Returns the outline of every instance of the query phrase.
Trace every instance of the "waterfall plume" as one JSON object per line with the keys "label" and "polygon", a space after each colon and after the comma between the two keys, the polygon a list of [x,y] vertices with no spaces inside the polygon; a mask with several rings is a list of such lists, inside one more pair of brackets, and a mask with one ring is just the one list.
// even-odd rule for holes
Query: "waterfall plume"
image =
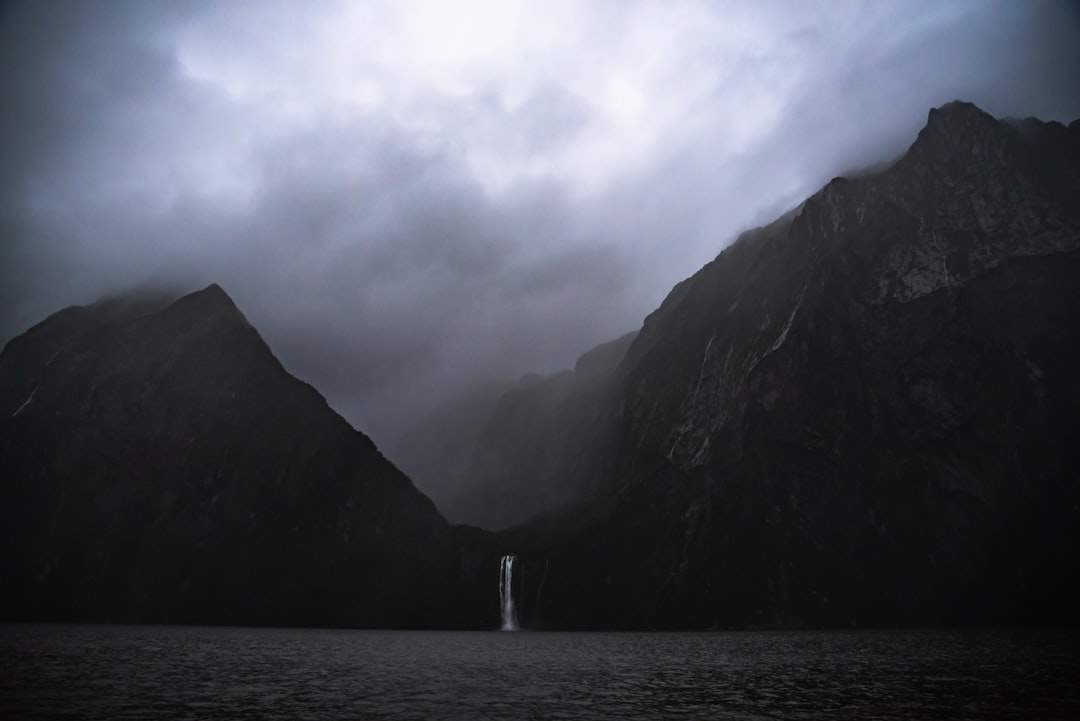
{"label": "waterfall plume", "polygon": [[518,628],[512,588],[514,555],[504,555],[501,560],[499,588],[502,623],[501,630],[517,630]]}

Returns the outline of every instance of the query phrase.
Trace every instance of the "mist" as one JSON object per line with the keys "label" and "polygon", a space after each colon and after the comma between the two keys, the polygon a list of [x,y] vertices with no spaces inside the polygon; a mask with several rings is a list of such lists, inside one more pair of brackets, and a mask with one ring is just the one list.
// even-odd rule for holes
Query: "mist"
{"label": "mist", "polygon": [[[634,329],[676,283],[713,258],[743,230],[767,222],[838,175],[897,157],[913,140],[929,109],[959,97],[997,116],[1069,121],[1080,115],[1080,14],[1073,3],[992,1],[772,2],[371,2],[117,2],[15,2],[0,14],[0,342],[5,342],[58,309],[133,289],[166,288],[179,295],[217,281],[229,293],[288,369],[320,390],[334,407],[406,471],[433,436],[415,429],[469,390],[566,367],[590,347]],[[443,480],[428,470],[414,478],[421,489],[438,498]]]}

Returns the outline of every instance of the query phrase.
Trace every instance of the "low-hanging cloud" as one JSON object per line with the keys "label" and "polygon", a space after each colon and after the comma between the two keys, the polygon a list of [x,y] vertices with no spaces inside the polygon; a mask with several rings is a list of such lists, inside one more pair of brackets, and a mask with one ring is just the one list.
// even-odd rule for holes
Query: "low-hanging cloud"
{"label": "low-hanging cloud", "polygon": [[[334,407],[393,454],[409,455],[409,431],[424,414],[469,385],[567,366],[587,348],[636,327],[673,284],[707,262],[740,232],[794,205],[834,175],[895,157],[912,141],[929,108],[962,97],[995,114],[1069,120],[1080,114],[1080,16],[1071,3],[990,1],[797,3],[621,2],[138,2],[104,1],[78,3],[11,2],[0,16],[0,339],[6,340],[60,307],[150,283],[188,291],[216,281],[230,293],[290,370],[322,390]],[[418,479],[430,490],[439,478]]]}

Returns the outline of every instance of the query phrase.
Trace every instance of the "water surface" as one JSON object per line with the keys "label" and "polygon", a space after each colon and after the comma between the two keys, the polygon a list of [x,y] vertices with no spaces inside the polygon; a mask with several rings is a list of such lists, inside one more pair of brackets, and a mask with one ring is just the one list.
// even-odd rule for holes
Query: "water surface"
{"label": "water surface", "polygon": [[1080,718],[1080,636],[1074,631],[885,631],[646,633],[411,632],[132,626],[0,625],[0,718],[161,719],[655,719],[775,719]]}

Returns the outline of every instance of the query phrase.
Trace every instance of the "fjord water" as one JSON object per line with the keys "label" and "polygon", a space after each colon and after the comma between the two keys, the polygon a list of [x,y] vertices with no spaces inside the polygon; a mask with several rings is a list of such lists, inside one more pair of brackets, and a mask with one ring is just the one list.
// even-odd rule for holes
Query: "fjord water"
{"label": "fjord water", "polygon": [[132,626],[0,625],[0,718],[160,719],[487,719],[672,718],[691,719],[830,718],[875,719],[975,718],[1080,718],[1078,632],[1042,630],[645,633],[528,633],[365,631]]}

